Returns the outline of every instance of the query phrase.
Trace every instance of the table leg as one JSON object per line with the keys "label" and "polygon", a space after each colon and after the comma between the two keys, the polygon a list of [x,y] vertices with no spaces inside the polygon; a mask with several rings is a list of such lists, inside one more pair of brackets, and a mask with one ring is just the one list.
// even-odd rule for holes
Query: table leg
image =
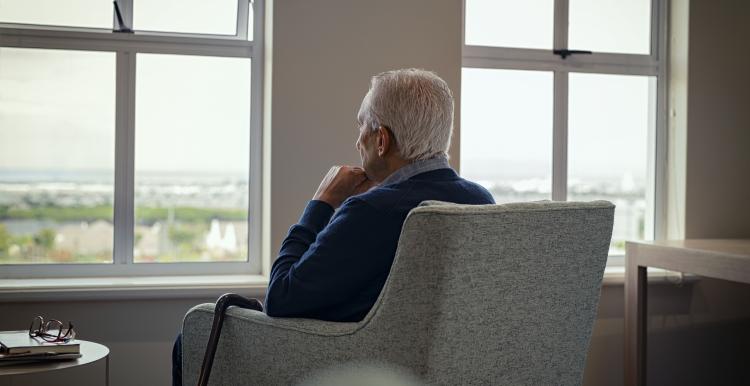
{"label": "table leg", "polygon": [[105,359],[105,385],[108,386],[109,386],[110,377],[109,373],[109,369],[110,363],[109,355],[107,355]]}
{"label": "table leg", "polygon": [[627,258],[625,289],[625,379],[625,386],[644,386],[646,382],[647,308],[647,267],[638,266],[635,256]]}

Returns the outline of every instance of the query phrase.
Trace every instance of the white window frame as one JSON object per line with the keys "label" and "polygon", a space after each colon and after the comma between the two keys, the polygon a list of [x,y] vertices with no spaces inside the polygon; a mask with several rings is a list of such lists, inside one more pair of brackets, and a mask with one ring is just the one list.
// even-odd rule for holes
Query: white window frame
{"label": "white window frame", "polygon": [[[191,275],[244,274],[264,274],[261,254],[262,226],[262,113],[264,50],[264,0],[237,0],[237,28],[235,36],[141,31],[130,33],[114,32],[108,29],[67,27],[23,24],[0,23],[0,47],[114,52],[116,56],[116,89],[114,199],[114,239],[112,263],[96,264],[16,264],[0,265],[3,278],[24,278]],[[248,261],[239,262],[133,263],[134,233],[135,89],[136,59],[137,53],[191,55],[245,58],[251,59],[250,116],[248,233]],[[133,0],[118,0],[124,24],[132,28],[133,12]],[[253,6],[253,41],[248,41],[248,12]],[[113,11],[113,28],[119,25]]]}
{"label": "white window frame", "polygon": [[[553,134],[551,199],[557,201],[567,201],[568,143],[568,81],[570,72],[606,74],[652,76],[657,80],[651,83],[650,98],[655,98],[655,110],[649,111],[648,146],[648,161],[647,192],[654,192],[653,196],[647,194],[646,216],[652,218],[652,223],[647,222],[644,232],[646,238],[663,239],[666,233],[666,204],[667,100],[667,62],[668,0],[651,0],[651,18],[650,55],[593,52],[586,55],[572,55],[564,59],[553,53],[551,49],[534,49],[467,45],[463,35],[462,67],[469,68],[548,71],[553,72]],[[568,46],[569,0],[554,0],[554,28],[553,49],[573,49]],[[611,255],[607,265],[624,265],[623,255]],[[464,4],[462,33],[465,33],[466,0]],[[573,48],[586,50],[586,46]]]}

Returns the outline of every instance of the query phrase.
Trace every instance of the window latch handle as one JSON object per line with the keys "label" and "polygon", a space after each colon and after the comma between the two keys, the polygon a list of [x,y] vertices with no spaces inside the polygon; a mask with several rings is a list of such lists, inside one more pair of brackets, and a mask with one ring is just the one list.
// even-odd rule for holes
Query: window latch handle
{"label": "window latch handle", "polygon": [[113,30],[113,32],[129,33],[133,33],[133,30],[127,27],[124,22],[119,7],[118,2],[115,0],[113,1],[115,14],[118,22],[118,29]]}
{"label": "window latch handle", "polygon": [[553,54],[558,55],[563,59],[565,59],[569,56],[573,55],[574,54],[588,54],[588,55],[592,54],[592,51],[580,50],[557,49],[553,49]]}

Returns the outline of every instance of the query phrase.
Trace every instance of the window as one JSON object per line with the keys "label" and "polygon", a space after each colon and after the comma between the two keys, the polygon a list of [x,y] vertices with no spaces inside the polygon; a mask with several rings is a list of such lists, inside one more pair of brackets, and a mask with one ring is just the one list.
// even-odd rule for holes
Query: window
{"label": "window", "polygon": [[85,0],[62,2],[39,0],[0,0],[0,267],[5,278],[183,274],[260,273],[260,105],[262,86],[262,0],[228,0],[212,2],[159,0],[118,0],[123,26],[116,19],[111,1]]}
{"label": "window", "polygon": [[478,181],[490,190],[498,203],[546,199],[559,200],[610,200],[616,205],[610,263],[621,263],[625,240],[652,239],[661,237],[661,217],[655,214],[661,209],[665,144],[665,53],[666,3],[661,0],[616,1],[612,0],[543,0],[519,3],[506,0],[465,0],[461,122],[461,172],[465,177]]}
{"label": "window", "polygon": [[[247,259],[249,148],[250,65],[250,59],[151,54],[137,55],[135,138],[135,262],[207,261],[239,261]],[[170,158],[164,159],[164,147],[170,148]],[[173,68],[183,68],[183,73],[174,73]],[[184,82],[185,74],[191,74],[189,83]]]}
{"label": "window", "polygon": [[[111,52],[77,51],[0,47],[0,187],[0,255],[3,263],[112,262],[113,238],[112,232],[114,188],[115,54]],[[66,221],[71,217],[80,217],[80,221]]]}
{"label": "window", "polygon": [[12,23],[36,25],[61,26],[91,28],[112,28],[112,22],[113,18],[111,1],[93,0],[68,0],[64,1],[54,0],[0,0],[0,23]]}
{"label": "window", "polygon": [[[462,153],[461,166],[463,173],[490,188],[497,202],[511,202],[548,199],[551,191],[552,156],[551,152],[553,127],[552,107],[553,97],[553,74],[549,71],[532,71],[486,68],[465,68],[462,73],[462,127],[470,128],[461,132]],[[497,114],[497,105],[505,106],[502,115]]]}
{"label": "window", "polygon": [[198,0],[134,0],[133,25],[135,30],[207,34],[228,35],[236,35],[237,0],[214,0],[210,1]]}
{"label": "window", "polygon": [[546,49],[552,49],[553,43],[553,18],[554,12],[553,1],[536,1],[488,0],[479,1],[469,0],[465,3],[465,41],[466,45],[483,46],[512,47]]}

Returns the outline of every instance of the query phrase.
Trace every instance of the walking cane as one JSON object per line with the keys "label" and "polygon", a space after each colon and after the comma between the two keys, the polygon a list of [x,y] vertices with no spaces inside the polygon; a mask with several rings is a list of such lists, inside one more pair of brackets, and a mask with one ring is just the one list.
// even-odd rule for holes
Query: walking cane
{"label": "walking cane", "polygon": [[207,386],[211,369],[219,340],[222,327],[224,322],[225,312],[228,307],[233,306],[260,311],[263,312],[263,307],[260,301],[254,299],[246,298],[237,294],[223,294],[216,302],[212,327],[208,342],[204,356],[198,382],[198,386]]}

